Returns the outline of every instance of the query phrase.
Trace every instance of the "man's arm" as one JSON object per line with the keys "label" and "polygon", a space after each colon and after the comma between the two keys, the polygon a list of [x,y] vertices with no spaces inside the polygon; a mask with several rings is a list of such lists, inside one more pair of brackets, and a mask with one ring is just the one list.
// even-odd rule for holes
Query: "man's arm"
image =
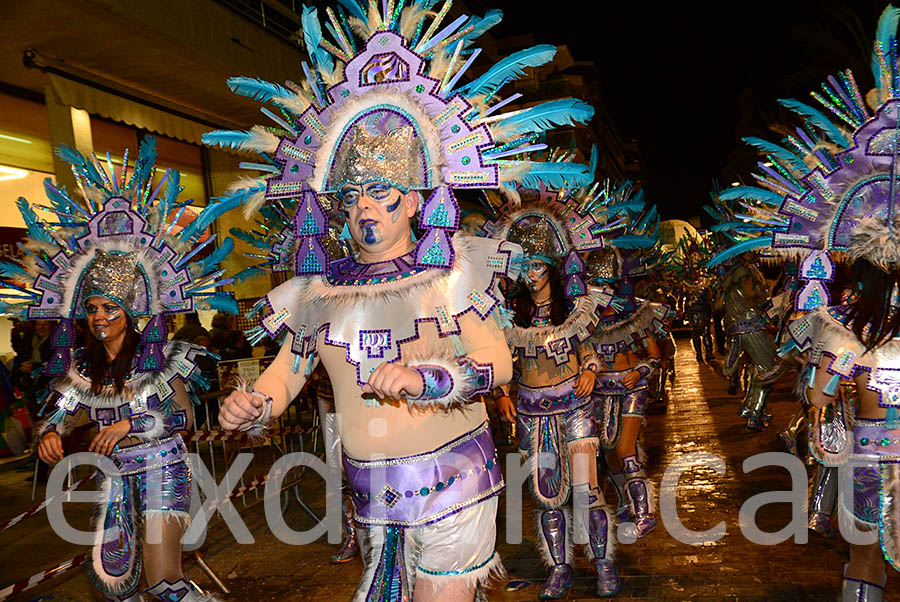
{"label": "man's arm", "polygon": [[275,359],[254,384],[252,391],[234,390],[224,401],[220,415],[220,422],[226,430],[245,430],[255,427],[263,427],[272,419],[281,415],[300,391],[307,380],[307,373],[312,371],[318,362],[317,354],[300,360],[298,370],[294,371],[295,356],[291,349],[291,339],[287,337]]}

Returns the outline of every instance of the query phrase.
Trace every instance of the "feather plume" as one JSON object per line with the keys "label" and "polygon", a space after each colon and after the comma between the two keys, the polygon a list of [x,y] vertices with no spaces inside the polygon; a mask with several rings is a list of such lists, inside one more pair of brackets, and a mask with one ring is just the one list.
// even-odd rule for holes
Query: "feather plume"
{"label": "feather plume", "polygon": [[33,240],[44,242],[55,245],[55,241],[51,234],[46,230],[38,216],[30,206],[27,200],[23,197],[19,197],[16,202],[18,208],[27,227],[29,235]]}
{"label": "feather plume", "polygon": [[24,280],[29,281],[33,279],[33,276],[22,266],[18,264],[9,262],[0,261],[0,277],[8,278],[17,281]]}
{"label": "feather plume", "polygon": [[216,294],[208,296],[196,297],[194,302],[202,309],[220,311],[234,315],[239,313],[239,306],[237,301],[231,294]]}
{"label": "feather plume", "polygon": [[884,216],[862,218],[858,223],[851,236],[846,253],[852,259],[864,258],[885,271],[890,271],[900,265],[900,215],[895,214],[893,230]]}
{"label": "feather plume", "polygon": [[139,155],[131,178],[129,182],[129,187],[136,190],[144,186],[149,179],[152,169],[156,163],[157,153],[156,136],[145,136],[142,140],[139,149]]}
{"label": "feather plume", "polygon": [[451,54],[445,50],[437,51],[429,63],[428,71],[428,75],[433,78],[440,80],[442,80],[447,70],[450,66]]}
{"label": "feather plume", "polygon": [[434,13],[419,5],[414,4],[402,10],[400,21],[400,34],[407,40],[411,40],[417,29],[420,22],[425,18],[429,16],[434,16]]}
{"label": "feather plume", "polygon": [[871,61],[871,67],[874,80],[877,88],[881,90],[887,82],[882,72],[880,60],[876,51],[880,44],[883,53],[887,54],[892,47],[891,40],[896,37],[897,30],[900,23],[900,10],[889,4],[884,10],[880,17],[877,25],[875,46],[873,50]]}
{"label": "feather plume", "polygon": [[360,6],[356,0],[337,0],[339,4],[345,8],[352,16],[363,20],[367,20],[367,15],[365,10]]}
{"label": "feather plume", "polygon": [[575,188],[589,185],[593,178],[587,165],[568,162],[551,162],[511,161],[502,164],[500,178],[503,182],[516,181],[526,188],[538,189],[543,182],[550,189]]}
{"label": "feather plume", "polygon": [[470,26],[475,27],[471,32],[462,37],[464,41],[463,48],[468,48],[482,35],[490,29],[501,22],[504,13],[498,9],[491,9],[481,18],[472,16],[467,23],[465,23],[461,29],[465,29]]}
{"label": "feather plume", "polygon": [[264,249],[269,249],[271,244],[263,237],[251,231],[247,231],[239,228],[230,228],[230,234],[239,240],[240,240],[257,248]]}
{"label": "feather plume", "polygon": [[786,163],[795,171],[801,174],[805,174],[809,169],[805,162],[799,157],[793,153],[778,145],[756,137],[744,137],[742,139],[745,143]]}
{"label": "feather plume", "polygon": [[823,113],[812,107],[794,99],[779,99],[778,103],[805,118],[808,123],[817,127],[834,143],[846,147],[850,146],[850,141],[844,133]]}
{"label": "feather plume", "polygon": [[320,22],[318,18],[318,10],[314,7],[308,7],[304,5],[301,15],[301,21],[304,41],[307,52],[313,62],[321,71],[331,73],[334,69],[334,62],[330,53],[321,47],[323,36]]}
{"label": "feather plume", "polygon": [[309,100],[278,84],[267,82],[258,78],[244,77],[232,77],[227,80],[229,88],[236,93],[263,102],[268,102],[284,108],[298,115],[302,114],[310,104]]}
{"label": "feather plume", "polygon": [[556,126],[582,124],[587,123],[594,116],[594,108],[580,100],[572,98],[567,98],[546,102],[530,108],[521,113],[512,116],[496,124],[491,130],[495,139],[508,140],[521,135],[549,130]]}
{"label": "feather plume", "polygon": [[739,242],[717,254],[705,264],[711,268],[740,254],[770,245],[772,238],[769,236],[760,236],[762,237],[748,239],[744,241]]}
{"label": "feather plume", "polygon": [[718,198],[723,201],[729,201],[741,199],[746,199],[759,201],[769,205],[780,206],[783,201],[783,195],[762,188],[747,186],[737,186],[724,191],[720,193]]}
{"label": "feather plume", "polygon": [[201,261],[201,266],[200,271],[204,274],[209,272],[216,267],[230,255],[234,249],[234,241],[230,238],[225,238],[220,246],[208,256]]}
{"label": "feather plume", "polygon": [[459,92],[464,92],[466,96],[472,96],[478,94],[488,94],[498,89],[507,82],[522,76],[525,68],[543,65],[553,60],[557,50],[554,46],[543,44],[517,52],[499,61],[484,74],[469,84],[461,88]]}
{"label": "feather plume", "polygon": [[369,39],[374,32],[369,27],[369,25],[366,19],[362,19],[358,17],[349,17],[348,22],[352,31],[359,37],[362,39]]}
{"label": "feather plume", "polygon": [[232,130],[220,130],[204,133],[202,137],[203,142],[210,146],[218,146],[223,148],[244,150],[270,153],[274,153],[279,143],[279,139],[276,135],[269,132],[260,126],[254,126],[250,131]]}

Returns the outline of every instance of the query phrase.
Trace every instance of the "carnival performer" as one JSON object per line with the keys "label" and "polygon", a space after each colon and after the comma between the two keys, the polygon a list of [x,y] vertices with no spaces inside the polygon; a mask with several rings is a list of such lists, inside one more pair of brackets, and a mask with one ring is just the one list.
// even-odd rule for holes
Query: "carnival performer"
{"label": "carnival performer", "polygon": [[[573,584],[573,512],[568,503],[587,514],[587,555],[597,568],[597,596],[615,596],[622,587],[613,559],[615,522],[598,483],[596,460],[598,441],[592,414],[591,393],[600,364],[588,338],[598,320],[598,309],[612,300],[608,290],[587,287],[581,275],[585,267],[565,225],[586,221],[556,196],[564,197],[566,191],[550,192],[541,188],[537,200],[512,201],[503,206],[497,236],[520,244],[525,254],[524,284],[511,300],[514,325],[506,337],[519,362],[516,403],[510,400],[508,387],[503,387],[503,395],[497,400],[498,410],[506,420],[517,421],[520,453],[528,460],[531,492],[539,507],[535,529],[542,558],[551,571],[538,599],[560,599]],[[576,236],[581,251],[591,247],[588,239]],[[596,246],[602,245],[602,239],[596,238]]]}
{"label": "carnival performer", "polygon": [[[518,276],[518,245],[453,234],[461,219],[453,189],[507,186],[522,178],[586,174],[586,166],[503,160],[535,150],[534,137],[551,124],[585,121],[593,110],[574,98],[485,119],[502,101],[495,95],[503,84],[555,56],[553,46],[539,46],[516,53],[468,84],[459,81],[475,57],[460,61],[461,51],[501,17],[498,10],[468,21],[463,16],[441,29],[449,3],[436,15],[427,11],[431,2],[362,7],[352,1],[327,11],[334,44],[323,38],[316,9],[303,10],[304,38],[312,63],[303,86],[290,89],[251,78],[233,78],[229,83],[234,91],[278,105],[281,115],[263,109],[279,128],[243,132],[212,132],[205,142],[261,151],[265,178],[242,186],[224,202],[252,211],[260,205],[294,200],[294,235],[291,250],[274,249],[270,265],[291,255],[296,276],[270,293],[256,308],[262,312],[261,334],[288,334],[276,359],[249,391],[236,391],[225,401],[220,418],[225,429],[259,428],[284,411],[317,363],[322,362],[333,384],[345,469],[354,500],[365,567],[355,600],[470,600],[501,563],[495,551],[497,496],[504,484],[480,395],[510,380],[513,368],[503,332],[501,279]],[[328,225],[319,195],[331,195],[342,213],[357,254],[329,264],[320,240]],[[417,215],[420,237],[414,242],[410,226]],[[354,41],[346,17],[363,41]]]}
{"label": "carnival performer", "polygon": [[[826,466],[853,467],[854,494],[843,496],[859,530],[870,536],[871,543],[850,541],[850,562],[844,566],[842,600],[881,602],[886,579],[884,561],[900,569],[900,511],[897,507],[900,448],[900,386],[894,374],[900,367],[900,234],[895,195],[896,136],[900,114],[900,89],[897,84],[898,64],[894,52],[900,10],[889,5],[879,21],[871,63],[876,87],[863,97],[849,69],[824,83],[825,94],[839,104],[836,123],[815,108],[792,99],[779,101],[806,122],[789,150],[775,143],[753,144],[772,157],[774,169],[788,174],[789,179],[776,178],[766,164],[758,179],[763,186],[734,191],[735,198],[758,201],[744,225],[759,235],[745,235],[734,245],[737,252],[764,248],[798,257],[802,286],[797,296],[797,307],[810,312],[788,325],[789,341],[778,351],[807,354],[806,393],[815,410],[810,427],[811,451]],[[832,281],[835,270],[834,257],[850,262],[860,295],[849,302],[830,307],[826,283]],[[846,382],[859,406],[855,419],[850,397],[838,394]],[[831,109],[837,108],[832,101],[816,94],[817,101]]]}
{"label": "carnival performer", "polygon": [[634,296],[633,278],[646,272],[652,265],[658,249],[659,231],[655,206],[645,210],[642,191],[632,198],[630,182],[615,186],[606,185],[605,226],[607,246],[590,254],[588,258],[589,281],[614,287],[614,301],[603,309],[592,341],[600,361],[600,369],[593,392],[594,413],[601,445],[604,450],[610,478],[618,497],[617,515],[620,521],[627,521],[619,532],[632,541],[649,533],[656,527],[654,489],[648,480],[642,451],[639,447],[638,440],[646,409],[651,373],[659,369],[661,352],[655,338],[669,336],[662,326],[669,309],[664,305],[645,301]]}
{"label": "carnival performer", "polygon": [[[193,426],[192,390],[209,388],[195,362],[206,350],[189,344],[167,340],[166,314],[208,309],[238,311],[233,296],[212,290],[220,284],[218,264],[234,248],[230,239],[202,260],[189,261],[216,236],[197,243],[220,209],[210,205],[189,228],[174,230],[178,212],[179,174],[169,170],[157,184],[152,181],[156,152],[154,138],[145,138],[129,179],[127,152],[120,177],[68,147],[60,147],[56,154],[70,163],[85,199],[78,199],[45,180],[50,207],[41,207],[57,215],[60,223],[42,221],[23,198],[18,205],[29,231],[23,261],[2,264],[3,283],[29,296],[23,304],[3,307],[4,313],[32,319],[61,319],[51,339],[53,354],[46,369],[53,379],[45,406],[54,410],[39,432],[38,455],[49,464],[65,457],[63,437],[77,425],[91,423],[99,429],[88,450],[111,458],[118,472],[98,476],[103,494],[96,524],[97,534],[89,566],[92,581],[108,601],[144,601],[139,589],[142,573],[148,586],[143,593],[164,601],[210,601],[216,599],[197,590],[181,571],[181,540],[190,518],[191,471],[181,433]],[[74,319],[86,319],[85,348],[69,353],[75,339]],[[117,534],[112,540],[104,534],[114,528]],[[141,332],[138,320],[150,318]]]}
{"label": "carnival performer", "polygon": [[738,412],[739,416],[747,420],[747,429],[761,431],[767,429],[770,417],[766,412],[766,403],[778,374],[769,379],[777,360],[774,341],[767,329],[768,321],[763,305],[770,297],[763,277],[754,262],[752,253],[744,253],[734,261],[719,283],[720,298],[716,302],[724,307],[727,338],[726,356],[723,362],[723,375],[731,380],[730,392],[735,390],[740,378],[740,370],[745,357],[751,368],[750,382]]}

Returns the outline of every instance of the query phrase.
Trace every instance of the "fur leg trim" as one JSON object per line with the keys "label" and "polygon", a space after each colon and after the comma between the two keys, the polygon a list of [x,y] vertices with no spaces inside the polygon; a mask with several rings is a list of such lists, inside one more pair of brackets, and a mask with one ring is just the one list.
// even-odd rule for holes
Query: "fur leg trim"
{"label": "fur leg trim", "polygon": [[[102,592],[117,595],[127,594],[136,588],[141,573],[141,547],[142,537],[135,519],[135,492],[131,491],[131,484],[125,479],[117,477],[106,477],[101,484],[101,496],[95,523],[94,544],[91,551],[91,579]],[[110,572],[106,563],[122,563],[121,571]],[[118,529],[118,533],[105,533],[106,528],[113,530]],[[105,535],[109,535],[110,541],[104,542]],[[115,515],[110,515],[111,508]]]}
{"label": "fur leg trim", "polygon": [[588,437],[568,442],[569,456],[580,453],[592,454],[596,454],[599,449],[599,439],[596,437]]}

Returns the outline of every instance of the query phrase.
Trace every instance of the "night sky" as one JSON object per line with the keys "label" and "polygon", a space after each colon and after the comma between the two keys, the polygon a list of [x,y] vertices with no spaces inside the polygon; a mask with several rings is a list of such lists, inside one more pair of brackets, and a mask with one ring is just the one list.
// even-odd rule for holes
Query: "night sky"
{"label": "night sky", "polygon": [[829,75],[851,67],[863,94],[873,86],[869,60],[878,16],[886,5],[883,0],[796,2],[785,0],[781,2],[731,2],[710,10],[701,10],[707,3],[672,2],[668,7],[658,7],[656,2],[559,2],[546,5],[564,7],[556,11],[526,12],[518,2],[510,9],[502,2],[485,3],[506,10],[503,22],[494,29],[498,37],[525,31],[535,31],[537,42],[568,44],[576,60],[594,60],[604,78],[601,84],[609,112],[622,139],[638,140],[645,164],[645,188],[649,200],[658,204],[663,219],[700,214],[714,179],[727,186],[734,180],[747,180],[758,156],[739,141],[742,136],[755,135],[777,141],[782,137],[770,131],[773,124],[788,123],[788,113],[777,105],[776,98],[793,97],[816,106],[809,94]]}

